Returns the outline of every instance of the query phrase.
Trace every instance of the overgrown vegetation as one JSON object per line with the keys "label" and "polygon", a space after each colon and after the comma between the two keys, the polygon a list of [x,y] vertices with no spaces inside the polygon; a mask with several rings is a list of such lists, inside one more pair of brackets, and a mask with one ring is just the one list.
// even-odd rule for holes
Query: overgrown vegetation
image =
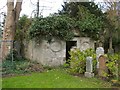
{"label": "overgrown vegetation", "polygon": [[79,18],[76,23],[76,25],[79,29],[81,34],[82,34],[82,36],[90,37],[95,40],[99,40],[100,38],[101,33],[105,30],[103,30],[104,24],[104,23],[102,19],[102,17],[97,17],[93,14],[91,14],[89,10],[85,7],[81,5],[82,6],[78,6],[78,12],[77,13],[79,17],[77,18]]}
{"label": "overgrown vegetation", "polygon": [[117,80],[120,76],[118,75],[120,75],[119,71],[120,73],[119,63],[120,65],[119,61],[120,63],[120,55],[115,53],[116,54],[110,55],[108,54],[107,58],[108,56],[108,58],[106,66],[107,66],[109,71],[106,76],[107,77],[112,78],[116,78]]}
{"label": "overgrown vegetation", "polygon": [[62,16],[55,16],[43,18],[42,17],[38,18],[36,18],[32,24],[32,25],[30,29],[30,36],[33,40],[33,38],[38,41],[39,40],[44,39],[49,41],[50,42],[54,36],[54,38],[56,38],[64,40],[68,40],[72,39],[74,35],[72,31],[74,27],[74,20],[64,15]]}
{"label": "overgrown vegetation", "polygon": [[14,62],[7,60],[3,61],[2,64],[2,75],[4,76],[8,76],[20,74],[25,74],[33,72],[42,72],[44,70],[41,64],[39,64],[39,63],[26,60],[21,59],[21,61],[12,61]]}
{"label": "overgrown vegetation", "polygon": [[[60,11],[59,12],[60,15],[65,15],[63,14],[70,16],[68,17],[75,18],[78,22],[78,27],[79,27],[81,31],[80,34],[82,34],[84,36],[88,36],[94,38],[96,40],[98,39],[97,43],[100,45],[99,43],[102,43],[106,50],[107,53],[108,51],[108,49],[112,51],[113,48],[115,51],[116,52],[120,52],[119,48],[120,46],[120,40],[119,36],[120,32],[120,27],[119,22],[120,24],[119,15],[115,12],[119,12],[119,10],[115,7],[119,7],[117,6],[120,5],[115,2],[108,2],[111,0],[109,0],[106,2],[96,4],[95,2],[90,2],[87,0],[88,2],[65,2],[63,6],[62,4],[63,9]],[[88,17],[86,18],[84,20],[84,17]],[[106,11],[103,9],[105,9],[106,7]],[[101,10],[103,10],[106,12],[104,12]]]}
{"label": "overgrown vegetation", "polygon": [[101,34],[103,31],[104,23],[102,19],[102,15],[100,18],[100,16],[98,17],[94,14],[92,14],[90,10],[83,5],[78,5],[77,8],[77,13],[76,11],[77,17],[78,18],[74,17],[69,16],[71,15],[66,14],[62,14],[49,16],[44,18],[40,17],[35,19],[30,29],[30,35],[29,35],[33,40],[33,38],[37,40],[44,39],[50,41],[53,37],[56,38],[64,40],[69,40],[73,38],[74,36],[73,30],[78,30],[80,34],[80,36],[83,36],[90,37],[95,40],[98,40],[99,39]]}
{"label": "overgrown vegetation", "polygon": [[5,76],[13,75],[20,74],[24,74],[34,72],[42,72],[44,70],[42,65],[41,64],[36,62],[30,61],[22,57],[20,58],[21,57],[17,57],[17,53],[14,51],[12,52],[7,56],[5,60],[2,61],[2,75]]}
{"label": "overgrown vegetation", "polygon": [[65,14],[72,18],[75,18],[76,22],[76,25],[80,32],[81,36],[85,36],[90,37],[95,40],[99,42],[102,42],[103,44],[104,39],[104,37],[103,39],[105,33],[104,33],[106,26],[105,28],[106,23],[103,21],[105,21],[105,17],[103,12],[102,11],[95,2],[89,2],[90,1],[88,0],[88,2],[67,2],[66,1],[62,7],[64,8],[60,11],[59,12],[60,15],[64,15]]}
{"label": "overgrown vegetation", "polygon": [[16,31],[15,36],[15,40],[20,41],[18,42],[22,43],[24,39],[28,39],[29,35],[28,34],[29,28],[32,22],[32,19],[28,18],[28,16],[24,15],[21,17],[20,18],[18,22]]}
{"label": "overgrown vegetation", "polygon": [[24,43],[29,41],[29,35],[28,31],[29,33],[29,28],[32,22],[32,19],[28,18],[28,16],[24,15],[21,17],[20,18],[18,21],[18,22],[15,34],[15,39],[14,48],[15,48],[18,50],[15,52],[19,53],[19,56],[24,57],[25,44]]}
{"label": "overgrown vegetation", "polygon": [[71,51],[69,52],[71,56],[69,60],[70,62],[70,68],[67,70],[71,73],[74,74],[78,73],[76,74],[84,74],[86,70],[86,57],[90,56],[93,57],[93,65],[94,71],[95,73],[96,65],[96,61],[97,63],[96,59],[96,55],[94,50],[92,49],[88,49],[84,51],[79,51],[81,50],[77,49],[73,51]]}
{"label": "overgrown vegetation", "polygon": [[[84,74],[86,70],[86,58],[87,56],[91,56],[93,59],[93,72],[96,73],[96,65],[97,63],[95,51],[92,49],[88,49],[84,51],[81,52],[79,49],[77,49],[73,51],[70,51],[70,54],[71,56],[69,60],[70,62],[70,67],[68,68],[68,72],[74,74]],[[120,60],[120,56],[119,54],[115,54],[111,55],[110,54],[106,55],[107,57],[106,65],[108,70],[109,71],[104,73],[106,78],[110,80],[113,79],[119,79],[120,71],[119,64]]]}

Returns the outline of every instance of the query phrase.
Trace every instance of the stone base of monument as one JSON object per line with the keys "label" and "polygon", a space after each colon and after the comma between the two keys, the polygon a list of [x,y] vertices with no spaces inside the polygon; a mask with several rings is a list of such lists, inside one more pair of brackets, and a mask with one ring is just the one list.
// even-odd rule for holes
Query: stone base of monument
{"label": "stone base of monument", "polygon": [[85,72],[85,77],[92,78],[90,77],[94,77],[94,73],[89,72]]}

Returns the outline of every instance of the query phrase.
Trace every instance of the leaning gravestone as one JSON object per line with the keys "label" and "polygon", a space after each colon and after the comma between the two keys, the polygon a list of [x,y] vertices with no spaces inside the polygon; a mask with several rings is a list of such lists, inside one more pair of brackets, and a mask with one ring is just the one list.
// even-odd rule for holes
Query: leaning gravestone
{"label": "leaning gravestone", "polygon": [[97,64],[97,68],[99,68],[99,61],[98,60],[101,55],[104,55],[104,51],[103,47],[98,47],[96,50],[96,56]]}
{"label": "leaning gravestone", "polygon": [[93,60],[92,57],[91,58],[90,56],[86,58],[86,68],[85,77],[89,77],[89,78],[94,76],[93,70],[92,61]]}
{"label": "leaning gravestone", "polygon": [[98,75],[101,77],[106,77],[104,76],[107,71],[106,62],[107,58],[103,55],[101,55],[98,60],[99,62]]}

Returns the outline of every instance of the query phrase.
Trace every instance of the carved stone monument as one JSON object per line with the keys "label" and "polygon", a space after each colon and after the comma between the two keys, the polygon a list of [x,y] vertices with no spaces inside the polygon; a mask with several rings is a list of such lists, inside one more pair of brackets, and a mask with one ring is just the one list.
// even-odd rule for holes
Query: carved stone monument
{"label": "carved stone monument", "polygon": [[99,62],[98,74],[100,77],[104,77],[104,76],[107,71],[106,62],[107,58],[103,55],[101,55],[98,60]]}
{"label": "carved stone monument", "polygon": [[85,77],[90,77],[88,78],[93,77],[94,77],[93,69],[92,62],[93,58],[89,56],[89,57],[86,58],[86,68]]}
{"label": "carved stone monument", "polygon": [[104,55],[104,51],[103,47],[98,47],[96,50],[96,56],[97,64],[97,68],[99,68],[99,61],[98,60],[101,55]]}

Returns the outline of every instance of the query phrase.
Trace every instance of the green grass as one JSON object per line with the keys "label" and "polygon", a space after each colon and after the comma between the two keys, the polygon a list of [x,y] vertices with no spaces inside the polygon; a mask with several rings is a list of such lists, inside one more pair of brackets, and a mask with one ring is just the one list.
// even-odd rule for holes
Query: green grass
{"label": "green grass", "polygon": [[107,87],[108,88],[110,87],[110,83],[105,82],[101,80],[95,78],[91,78],[77,77],[70,75],[63,70],[59,69],[54,69],[56,70],[52,70],[41,73],[32,73],[31,75],[17,76],[13,77],[9,77],[3,78],[2,84],[2,88],[103,88]]}

